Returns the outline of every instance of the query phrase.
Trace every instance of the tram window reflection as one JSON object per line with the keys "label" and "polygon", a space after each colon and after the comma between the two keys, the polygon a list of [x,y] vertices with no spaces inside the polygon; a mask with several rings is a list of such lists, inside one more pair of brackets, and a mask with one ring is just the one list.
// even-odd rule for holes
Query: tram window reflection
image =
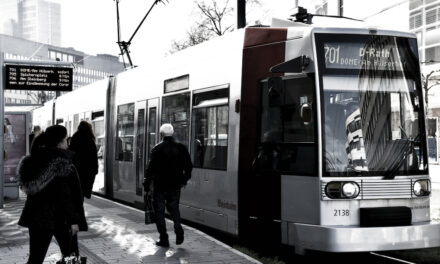
{"label": "tram window reflection", "polygon": [[133,149],[134,127],[134,104],[132,103],[130,104],[122,105],[118,106],[117,123],[116,140],[115,151],[116,155],[115,159],[121,161],[133,161]]}
{"label": "tram window reflection", "polygon": [[316,159],[315,146],[315,124],[313,113],[311,122],[304,123],[301,117],[301,107],[306,104],[313,107],[314,93],[314,89],[313,80],[309,78],[294,78],[285,80],[284,79],[282,87],[278,87],[277,94],[277,103],[273,104],[273,90],[267,82],[262,82],[261,107],[261,119],[260,142],[254,164],[254,169],[262,173],[272,171],[277,171],[282,173],[300,175],[316,175],[315,170]]}
{"label": "tram window reflection", "polygon": [[228,88],[204,93],[196,94],[193,101],[192,132],[193,130],[191,151],[194,167],[209,169],[226,170],[227,166],[228,129],[229,108],[228,105]]}
{"label": "tram window reflection", "polygon": [[189,129],[190,93],[184,93],[171,96],[163,97],[162,102],[162,113],[161,120],[162,124],[167,123],[172,123],[174,130],[174,137],[176,141],[185,145],[188,146],[189,134]]}

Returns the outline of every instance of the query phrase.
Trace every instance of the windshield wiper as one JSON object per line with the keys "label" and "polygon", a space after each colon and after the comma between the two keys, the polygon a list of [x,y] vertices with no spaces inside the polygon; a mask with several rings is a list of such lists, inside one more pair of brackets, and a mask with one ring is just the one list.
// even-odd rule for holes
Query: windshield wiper
{"label": "windshield wiper", "polygon": [[[393,146],[390,148],[399,148],[400,146],[401,151],[396,151],[398,152],[393,151],[391,152],[397,154],[401,153],[400,157],[401,157],[392,167],[384,176],[383,179],[386,180],[390,180],[394,179],[399,169],[403,164],[404,161],[408,161],[408,157],[412,154],[414,153],[414,148],[415,142],[418,142],[420,138],[420,134],[413,139],[409,138],[397,140],[393,142]],[[405,136],[406,138],[406,134],[405,132]]]}

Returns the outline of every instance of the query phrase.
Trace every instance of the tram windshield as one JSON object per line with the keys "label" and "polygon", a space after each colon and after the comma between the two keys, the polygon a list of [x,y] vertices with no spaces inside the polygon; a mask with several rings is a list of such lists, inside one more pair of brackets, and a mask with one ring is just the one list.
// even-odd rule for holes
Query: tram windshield
{"label": "tram windshield", "polygon": [[324,176],[381,176],[392,178],[397,175],[419,175],[427,172],[427,160],[423,103],[417,45],[415,39],[389,36],[367,35],[344,35],[316,34],[316,40],[320,71],[320,84],[322,91],[322,106],[323,160]]}

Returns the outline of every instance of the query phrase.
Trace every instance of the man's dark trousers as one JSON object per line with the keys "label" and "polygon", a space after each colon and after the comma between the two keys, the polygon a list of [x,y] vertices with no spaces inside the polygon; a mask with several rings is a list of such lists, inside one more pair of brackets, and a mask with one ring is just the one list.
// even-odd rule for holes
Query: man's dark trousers
{"label": "man's dark trousers", "polygon": [[179,208],[180,192],[180,188],[179,190],[154,191],[153,198],[154,199],[153,204],[155,212],[156,218],[156,223],[157,229],[160,235],[160,241],[168,241],[168,236],[166,228],[165,215],[165,206],[169,213],[174,223],[174,229],[176,236],[183,236],[183,229],[181,224]]}

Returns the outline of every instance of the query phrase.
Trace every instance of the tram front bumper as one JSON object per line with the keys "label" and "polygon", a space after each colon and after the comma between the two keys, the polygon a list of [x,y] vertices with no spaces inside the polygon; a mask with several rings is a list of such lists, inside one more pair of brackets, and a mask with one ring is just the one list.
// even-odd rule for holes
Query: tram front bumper
{"label": "tram front bumper", "polygon": [[423,222],[421,223],[415,223],[410,226],[377,227],[329,226],[323,226],[293,223],[288,223],[288,239],[287,244],[292,245],[299,250],[307,249],[330,252],[353,252],[376,251],[396,250],[438,247],[440,246],[440,223],[432,222]]}

